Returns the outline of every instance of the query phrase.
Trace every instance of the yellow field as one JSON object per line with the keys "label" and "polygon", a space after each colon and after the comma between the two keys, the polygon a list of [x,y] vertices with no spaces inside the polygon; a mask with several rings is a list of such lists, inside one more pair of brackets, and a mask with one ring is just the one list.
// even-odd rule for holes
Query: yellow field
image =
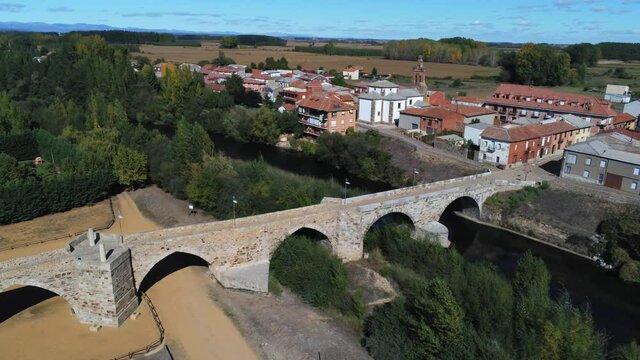
{"label": "yellow field", "polygon": [[[292,47],[287,47],[262,47],[258,48],[246,47],[235,49],[223,49],[225,56],[233,58],[237,63],[248,65],[252,62],[259,63],[269,57],[279,58],[284,56],[292,67],[299,65],[306,69],[316,69],[321,66],[328,70],[333,68],[340,70],[350,65],[362,65],[368,72],[375,66],[380,74],[389,74],[410,75],[415,62],[409,61],[388,60],[375,57],[333,56],[298,52],[294,52]],[[152,61],[159,58],[172,62],[187,62],[196,63],[202,60],[211,60],[217,57],[220,50],[218,44],[214,42],[204,42],[202,47],[189,47],[140,45],[141,52],[133,54],[147,57]],[[494,76],[498,74],[499,68],[465,65],[434,63],[426,63],[428,77],[442,78],[447,77],[466,79],[474,75],[489,76]]]}

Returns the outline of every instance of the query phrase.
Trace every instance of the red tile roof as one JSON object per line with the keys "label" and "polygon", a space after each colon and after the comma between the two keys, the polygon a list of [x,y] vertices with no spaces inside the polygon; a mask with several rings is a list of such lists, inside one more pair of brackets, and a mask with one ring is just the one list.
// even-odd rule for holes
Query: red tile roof
{"label": "red tile roof", "polygon": [[321,94],[316,94],[306,99],[299,101],[298,104],[299,107],[309,108],[321,111],[327,112],[340,111],[351,110],[355,110],[355,107],[351,105],[345,103],[333,95]]}
{"label": "red tile roof", "polygon": [[447,109],[443,107],[429,107],[425,108],[412,108],[406,109],[401,111],[402,114],[412,115],[414,116],[425,117],[445,120],[443,119],[454,118],[458,120],[463,120],[463,115]]}
{"label": "red tile roof", "polygon": [[346,68],[342,71],[350,72],[359,71],[363,71],[364,69],[363,67],[359,66],[350,66]]}
{"label": "red tile roof", "polygon": [[429,101],[429,104],[435,106],[441,106],[446,105],[451,103],[446,99],[446,94],[443,92],[439,91],[435,91],[428,97]]}
{"label": "red tile roof", "polygon": [[451,104],[446,105],[440,106],[452,111],[459,113],[467,117],[495,114],[497,113],[496,111],[482,107],[471,106]]}
{"label": "red tile roof", "polygon": [[545,124],[534,124],[509,128],[491,127],[486,129],[481,133],[481,137],[496,140],[513,143],[514,142],[519,142],[543,137],[566,132],[577,129],[575,126],[563,121],[554,122]]}
{"label": "red tile roof", "polygon": [[614,118],[613,123],[615,125],[624,123],[631,122],[635,121],[636,119],[637,118],[632,115],[627,113],[623,113],[618,115]]}
{"label": "red tile roof", "polygon": [[225,86],[221,84],[207,84],[206,86],[211,90],[215,92],[221,92],[225,90]]}
{"label": "red tile roof", "polygon": [[[486,99],[485,103],[506,106],[522,107],[532,109],[577,114],[582,114],[604,118],[615,116],[617,113],[610,108],[610,103],[595,97],[556,91],[544,88],[523,85],[505,84],[501,84],[494,92],[492,96]],[[551,105],[546,101],[552,100]],[[529,97],[529,102],[525,99]],[[536,101],[541,98],[541,102]],[[562,101],[564,105],[559,104]]]}
{"label": "red tile roof", "polygon": [[286,103],[281,106],[287,111],[291,111],[296,109],[296,105],[288,103]]}
{"label": "red tile roof", "polygon": [[454,100],[460,102],[473,103],[482,104],[486,101],[483,99],[472,97],[465,96],[461,96],[453,99]]}

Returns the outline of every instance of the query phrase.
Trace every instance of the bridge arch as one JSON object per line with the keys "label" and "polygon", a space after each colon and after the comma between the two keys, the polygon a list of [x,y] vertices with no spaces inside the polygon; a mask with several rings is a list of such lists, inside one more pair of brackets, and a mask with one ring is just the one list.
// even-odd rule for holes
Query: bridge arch
{"label": "bridge arch", "polygon": [[62,290],[37,281],[21,281],[9,284],[3,284],[0,288],[0,323],[1,323],[20,312],[25,310],[42,302],[54,297],[59,297],[65,300],[70,306],[75,314],[80,310],[80,304]]}
{"label": "bridge arch", "polygon": [[298,235],[307,237],[314,241],[315,241],[326,247],[333,252],[334,248],[334,245],[330,237],[325,230],[320,227],[313,225],[299,225],[301,226],[296,226],[288,230],[280,240],[270,249],[269,254],[269,258],[272,257],[276,250],[285,239],[291,236]]}
{"label": "bridge arch", "polygon": [[138,296],[147,291],[156,284],[166,277],[178,271],[191,266],[200,266],[209,267],[210,263],[200,256],[185,252],[178,251],[174,251],[164,255],[157,261],[143,274],[136,274],[136,277],[139,276],[139,286],[137,286],[137,290]]}
{"label": "bridge arch", "polygon": [[363,227],[365,230],[363,236],[365,236],[369,231],[373,230],[389,225],[400,224],[404,224],[408,225],[414,230],[416,225],[416,220],[411,216],[404,212],[398,211],[390,211],[382,215],[377,217],[372,220]]}
{"label": "bridge arch", "polygon": [[440,214],[440,220],[442,220],[449,215],[454,212],[458,212],[473,213],[480,216],[481,210],[482,202],[470,196],[460,196],[454,200],[449,203],[443,210]]}

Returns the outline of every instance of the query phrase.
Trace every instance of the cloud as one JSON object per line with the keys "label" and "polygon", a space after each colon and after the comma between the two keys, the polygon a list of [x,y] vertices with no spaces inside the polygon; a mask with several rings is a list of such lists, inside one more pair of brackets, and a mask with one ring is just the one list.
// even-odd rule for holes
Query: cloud
{"label": "cloud", "polygon": [[575,3],[575,1],[573,0],[554,0],[553,3],[556,6],[562,8],[568,8],[572,7]]}
{"label": "cloud", "polygon": [[11,3],[0,3],[0,12],[18,12],[22,11],[25,6],[26,5],[21,4]]}
{"label": "cloud", "polygon": [[184,12],[177,11],[173,12],[146,12],[128,13],[124,13],[120,16],[127,17],[142,17],[155,18],[167,16],[180,17],[220,17],[220,14],[212,14],[192,12]]}
{"label": "cloud", "polygon": [[52,8],[48,8],[47,10],[50,12],[74,12],[75,10],[71,8],[67,7],[56,7]]}
{"label": "cloud", "polygon": [[602,6],[595,6],[591,8],[592,11],[597,12],[606,12],[610,10],[610,8],[609,7],[605,5],[600,5]]}

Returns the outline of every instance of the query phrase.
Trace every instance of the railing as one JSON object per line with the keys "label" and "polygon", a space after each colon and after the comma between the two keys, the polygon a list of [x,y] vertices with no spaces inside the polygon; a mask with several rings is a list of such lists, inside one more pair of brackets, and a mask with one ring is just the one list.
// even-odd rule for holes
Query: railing
{"label": "railing", "polygon": [[143,356],[154,350],[159,346],[163,344],[164,342],[165,331],[163,327],[158,314],[153,304],[147,295],[143,292],[142,297],[147,304],[152,314],[154,321],[159,332],[159,337],[157,340],[146,346],[123,355],[113,358],[113,360],[119,360],[132,359]]}
{"label": "railing", "polygon": [[[5,251],[17,249],[50,242],[66,238],[69,238],[81,235],[87,231],[85,230],[64,236],[60,236],[53,238],[43,239],[11,245],[7,245],[0,248],[0,252]],[[93,229],[99,231],[103,230],[108,229],[114,224],[115,220],[115,215],[113,207],[112,199],[110,197],[109,201],[110,205],[111,218],[107,224],[103,226]]]}
{"label": "railing", "polygon": [[327,128],[327,126],[326,122],[321,124],[318,124],[311,122],[303,120],[299,120],[299,124],[300,123],[304,125],[310,126],[318,128],[325,129]]}

